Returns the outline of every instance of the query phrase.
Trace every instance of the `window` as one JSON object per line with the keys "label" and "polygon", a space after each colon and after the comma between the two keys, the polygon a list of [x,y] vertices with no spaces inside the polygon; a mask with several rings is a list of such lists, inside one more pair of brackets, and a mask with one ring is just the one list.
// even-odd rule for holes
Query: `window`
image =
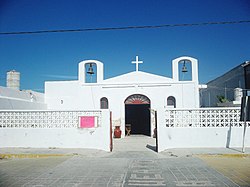
{"label": "window", "polygon": [[109,108],[108,103],[108,99],[106,97],[102,97],[104,98],[101,98],[100,103],[100,108],[103,109],[108,109]]}
{"label": "window", "polygon": [[176,108],[176,102],[175,97],[171,96],[170,95],[167,99],[167,106],[171,106],[175,108]]}

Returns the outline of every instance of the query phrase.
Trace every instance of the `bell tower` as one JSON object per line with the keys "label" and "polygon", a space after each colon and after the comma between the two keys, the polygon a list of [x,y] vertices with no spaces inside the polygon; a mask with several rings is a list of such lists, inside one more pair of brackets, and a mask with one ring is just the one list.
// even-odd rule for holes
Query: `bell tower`
{"label": "bell tower", "polygon": [[186,73],[188,70],[186,66],[186,62],[190,62],[191,64],[191,80],[189,81],[193,81],[197,83],[198,85],[198,60],[194,58],[185,56],[177,58],[172,61],[172,66],[173,80],[176,81],[181,81],[179,77],[179,64],[181,63],[183,64],[182,71],[184,73]]}
{"label": "bell tower", "polygon": [[[103,74],[104,76],[103,67],[103,63],[99,61],[95,60],[84,60],[86,61],[81,61],[78,66],[78,81],[81,83],[88,83],[87,79],[86,78],[88,75],[92,77],[94,75],[96,76],[96,80],[95,83],[99,83],[103,81]],[[91,80],[90,83],[92,82]]]}

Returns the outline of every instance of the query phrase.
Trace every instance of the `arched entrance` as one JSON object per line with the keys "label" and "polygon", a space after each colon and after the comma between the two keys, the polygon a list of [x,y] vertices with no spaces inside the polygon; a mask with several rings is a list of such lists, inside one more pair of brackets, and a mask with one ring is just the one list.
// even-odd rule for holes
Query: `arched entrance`
{"label": "arched entrance", "polygon": [[128,126],[129,126],[130,124],[131,128],[130,134],[140,134],[149,136],[151,135],[150,122],[150,99],[147,97],[143,95],[139,94],[135,94],[126,98],[125,103],[125,125]]}

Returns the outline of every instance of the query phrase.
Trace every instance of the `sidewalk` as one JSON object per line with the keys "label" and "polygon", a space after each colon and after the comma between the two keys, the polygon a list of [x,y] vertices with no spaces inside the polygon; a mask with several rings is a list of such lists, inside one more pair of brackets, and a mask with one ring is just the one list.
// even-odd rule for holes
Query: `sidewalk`
{"label": "sidewalk", "polygon": [[0,158],[28,158],[26,159],[0,159],[0,173],[3,173],[0,177],[0,186],[91,186],[108,186],[112,187],[123,186],[185,186],[236,186],[249,186],[250,182],[250,150],[248,147],[245,154],[240,153],[240,149],[212,148],[174,149],[169,149],[160,153],[154,152],[155,143],[155,139],[143,136],[133,136],[122,139],[114,139],[114,148],[113,152],[108,152],[91,149],[62,149],[52,148],[48,149],[30,148],[0,148]]}
{"label": "sidewalk", "polygon": [[80,149],[74,148],[76,149],[70,148],[0,148],[0,159],[3,158],[37,158],[52,157],[67,156],[71,156],[78,155],[86,157],[100,157],[107,156],[111,153],[100,150],[92,149]]}
{"label": "sidewalk", "polygon": [[113,139],[113,150],[111,153],[100,150],[92,149],[70,148],[0,148],[0,158],[37,158],[41,157],[62,156],[69,156],[78,155],[86,157],[104,157],[109,156],[118,152],[140,151],[144,152],[148,152],[148,151],[152,152],[160,157],[186,157],[194,155],[216,155],[225,156],[243,157],[250,156],[250,149],[249,147],[245,149],[245,153],[241,153],[241,148],[174,148],[168,149],[162,152],[158,153],[155,152],[156,148],[156,140],[150,137],[138,135],[139,136],[131,136],[120,139]]}
{"label": "sidewalk", "polygon": [[250,157],[250,148],[246,148],[244,153],[241,152],[241,148],[171,148],[173,149],[168,149],[160,153],[160,154],[164,154],[165,156],[169,156],[182,157],[196,155],[208,155],[212,156],[213,155],[231,157]]}

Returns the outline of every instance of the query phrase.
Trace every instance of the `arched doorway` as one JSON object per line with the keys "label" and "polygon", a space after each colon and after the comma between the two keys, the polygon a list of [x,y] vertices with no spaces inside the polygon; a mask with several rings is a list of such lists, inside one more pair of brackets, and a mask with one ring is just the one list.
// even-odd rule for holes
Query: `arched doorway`
{"label": "arched doorway", "polygon": [[133,94],[135,95],[131,95],[125,99],[125,125],[129,126],[130,124],[131,128],[130,134],[140,134],[149,136],[151,135],[151,131],[150,126],[151,126],[150,121],[150,99],[147,97],[143,95],[139,94]]}

